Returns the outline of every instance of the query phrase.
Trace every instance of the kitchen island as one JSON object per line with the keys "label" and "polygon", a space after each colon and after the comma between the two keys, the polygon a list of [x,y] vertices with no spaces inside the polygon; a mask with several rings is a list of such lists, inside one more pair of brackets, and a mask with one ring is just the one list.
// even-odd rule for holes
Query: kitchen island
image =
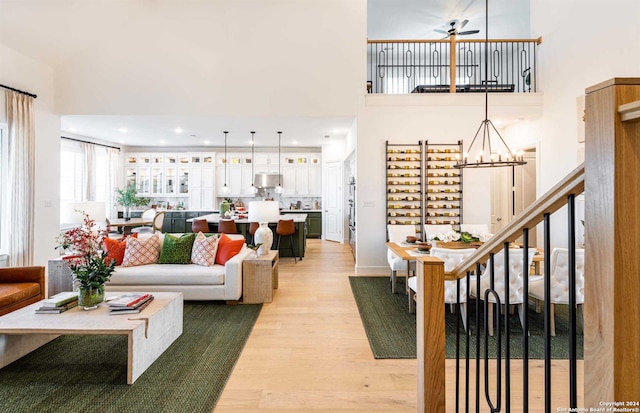
{"label": "kitchen island", "polygon": [[[294,250],[296,254],[301,260],[304,256],[306,247],[306,237],[307,227],[306,229],[307,214],[294,213],[294,214],[287,213],[280,215],[280,220],[287,220],[292,219],[296,228],[296,232],[293,236]],[[239,232],[244,236],[248,243],[253,243],[252,237],[249,233],[249,229],[250,223],[248,219],[244,218],[240,219],[235,219],[236,226]],[[220,214],[214,213],[198,217],[198,219],[206,219],[209,225],[211,232],[218,232],[218,224],[220,220]],[[292,257],[290,240],[288,236],[284,236],[281,241],[279,251],[280,257]],[[276,249],[278,237],[276,233],[276,228],[277,222],[270,222],[269,225],[274,234],[274,241],[272,249]],[[190,228],[193,218],[187,220],[187,226]]]}

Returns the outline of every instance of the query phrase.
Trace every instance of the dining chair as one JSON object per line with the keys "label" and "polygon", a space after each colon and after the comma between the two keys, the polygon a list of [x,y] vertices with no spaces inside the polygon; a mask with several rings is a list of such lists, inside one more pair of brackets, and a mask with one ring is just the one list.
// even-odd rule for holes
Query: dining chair
{"label": "dining chair", "polygon": [[145,210],[140,217],[145,221],[152,221],[151,225],[146,225],[134,228],[130,231],[133,233],[135,232],[140,233],[151,233],[155,232],[154,228],[154,224],[155,218],[157,214],[155,209],[149,209]]}
{"label": "dining chair", "polygon": [[430,236],[441,233],[445,233],[454,231],[453,224],[424,224],[424,231],[425,241],[427,241]]}
{"label": "dining chair", "polygon": [[[450,249],[446,248],[432,247],[430,251],[430,255],[444,260],[444,271],[449,272],[471,255],[477,250],[473,248],[463,249]],[[453,310],[453,305],[457,304],[457,299],[456,295],[457,287],[457,281],[445,281],[444,304],[450,304]],[[460,312],[465,330],[467,330],[466,317],[466,298],[467,286],[466,277],[460,280],[460,289],[459,294],[460,300]],[[413,313],[414,309],[415,296],[417,289],[417,277],[409,277],[408,284],[410,293],[409,296],[409,311]]]}
{"label": "dining chair", "polygon": [[291,250],[293,258],[294,256],[294,261],[297,265],[297,260],[294,249],[294,242],[293,235],[296,231],[295,226],[293,219],[287,220],[279,220],[276,227],[276,234],[278,235],[277,250],[279,250],[280,246],[281,236],[289,236],[290,240]]}
{"label": "dining chair", "polygon": [[237,234],[239,233],[235,222],[233,219],[220,219],[218,225],[218,233],[233,234]]}
{"label": "dining chair", "polygon": [[[523,296],[523,272],[529,270],[536,251],[533,247],[528,249],[528,262],[523,265],[524,249],[509,249],[508,262],[509,284],[507,292],[505,285],[505,266],[504,251],[502,250],[493,256],[494,274],[494,290],[497,294],[502,305],[505,301],[505,293],[509,293],[509,305],[517,305],[521,326],[523,323],[523,312],[527,310],[525,306],[527,298]],[[490,289],[490,279],[491,259],[489,259],[485,268],[480,277],[480,300],[484,300],[485,292]],[[493,335],[494,320],[493,319],[494,307],[496,302],[494,294],[489,294],[488,297],[489,306],[488,311],[488,327],[489,335]],[[472,276],[470,280],[469,291],[471,296],[476,298],[477,288],[477,277]],[[540,276],[530,276],[530,281],[541,278]],[[505,313],[508,314],[508,309],[505,309]]]}
{"label": "dining chair", "polygon": [[[404,260],[401,257],[394,253],[389,249],[387,249],[387,258],[391,271],[390,275],[391,289],[392,293],[396,292],[397,271],[404,271],[407,275],[409,271],[415,270],[415,263]],[[416,236],[415,225],[396,225],[388,224],[387,229],[389,242],[394,242],[398,244],[406,241],[407,236]],[[406,286],[404,291],[408,293],[408,286]]]}
{"label": "dining chair", "polygon": [[200,232],[205,233],[210,233],[209,222],[205,219],[194,219],[192,222],[192,232],[196,233]]}
{"label": "dining chair", "polygon": [[[554,319],[555,304],[569,305],[569,250],[565,248],[554,248],[550,255],[550,265],[551,269],[550,274],[550,303],[551,335],[555,337],[555,317]],[[584,294],[584,249],[575,249],[575,299],[579,318],[582,326],[584,326],[583,314]],[[544,278],[540,277],[529,282],[529,295],[535,299],[540,301],[544,301]]]}

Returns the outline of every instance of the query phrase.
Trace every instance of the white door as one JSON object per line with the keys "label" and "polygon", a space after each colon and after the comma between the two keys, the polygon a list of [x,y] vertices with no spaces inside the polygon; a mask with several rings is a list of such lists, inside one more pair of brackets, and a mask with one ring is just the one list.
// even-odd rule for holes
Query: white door
{"label": "white door", "polygon": [[[527,163],[522,166],[497,168],[493,168],[492,173],[492,186],[491,191],[492,195],[491,214],[492,233],[496,233],[500,230],[535,201],[537,195],[536,170],[536,148],[524,150],[524,158]],[[529,246],[536,246],[537,242],[537,236],[536,227],[530,229],[529,234]],[[521,243],[521,237],[516,241]]]}
{"label": "white door", "polygon": [[325,234],[325,239],[329,241],[343,242],[343,237],[342,230],[343,226],[342,203],[342,162],[330,162],[325,164],[324,195],[323,199],[324,207],[323,226],[324,224],[323,234]]}

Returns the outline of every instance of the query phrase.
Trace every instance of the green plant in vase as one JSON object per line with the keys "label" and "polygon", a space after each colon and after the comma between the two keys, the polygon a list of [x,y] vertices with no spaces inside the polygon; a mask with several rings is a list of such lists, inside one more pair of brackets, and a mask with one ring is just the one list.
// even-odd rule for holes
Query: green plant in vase
{"label": "green plant in vase", "polygon": [[123,216],[125,220],[130,220],[131,207],[138,206],[145,206],[149,204],[149,198],[138,197],[136,188],[134,184],[129,184],[126,188],[122,189],[118,188],[115,189],[116,199],[116,203],[124,207],[124,212]]}
{"label": "green plant in vase", "polygon": [[78,211],[85,215],[81,226],[66,231],[58,237],[58,247],[72,253],[62,258],[68,264],[74,284],[78,290],[78,305],[86,310],[96,308],[104,299],[104,284],[111,278],[116,262],[108,258],[106,251],[101,250],[101,243],[102,237],[95,223],[85,211]]}

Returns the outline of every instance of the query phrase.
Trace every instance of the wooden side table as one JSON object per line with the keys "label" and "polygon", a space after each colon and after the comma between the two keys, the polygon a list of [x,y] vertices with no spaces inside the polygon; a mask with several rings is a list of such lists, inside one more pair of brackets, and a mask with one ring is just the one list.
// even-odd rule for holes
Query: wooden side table
{"label": "wooden side table", "polygon": [[252,258],[248,257],[243,260],[243,303],[261,303],[273,301],[273,290],[278,288],[278,269],[279,255],[277,250],[270,250],[267,254]]}

